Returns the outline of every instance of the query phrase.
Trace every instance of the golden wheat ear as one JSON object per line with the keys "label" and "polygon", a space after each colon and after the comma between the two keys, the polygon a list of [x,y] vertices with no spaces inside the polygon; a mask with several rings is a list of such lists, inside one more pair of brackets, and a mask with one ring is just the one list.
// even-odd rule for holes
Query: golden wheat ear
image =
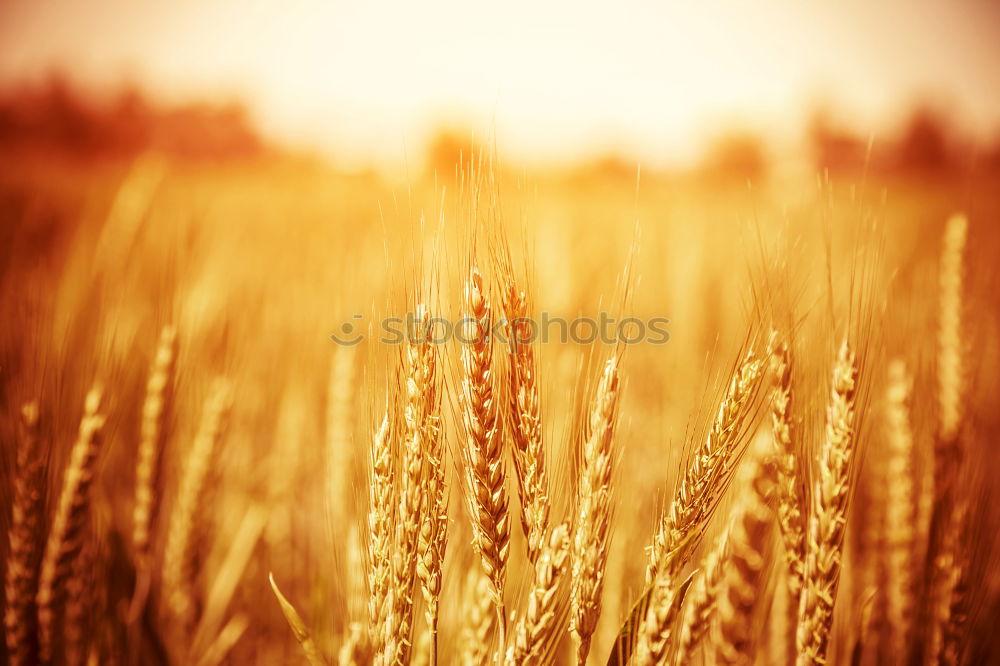
{"label": "golden wheat ear", "polygon": [[392,586],[391,575],[391,559],[394,513],[390,507],[394,506],[392,499],[394,495],[394,475],[389,414],[387,409],[373,435],[370,448],[368,530],[367,548],[369,600],[368,604],[369,634],[369,643],[374,655],[381,655],[387,641],[385,636],[386,618],[391,611],[390,599]]}
{"label": "golden wheat ear", "polygon": [[462,376],[460,399],[465,440],[463,448],[466,502],[472,519],[474,546],[489,580],[498,618],[502,645],[505,627],[504,594],[510,538],[509,512],[503,442],[499,435],[495,389],[492,328],[493,318],[491,306],[480,271],[472,267],[464,291],[464,307],[467,318],[467,328],[461,350]]}
{"label": "golden wheat ear", "polygon": [[841,570],[844,537],[851,491],[852,469],[855,447],[854,414],[857,371],[854,354],[845,340],[841,346],[833,369],[830,394],[827,409],[825,435],[819,461],[819,477],[815,483],[809,524],[806,575],[800,601],[797,634],[798,666],[826,663],[834,608]]}
{"label": "golden wheat ear", "polygon": [[53,659],[54,641],[66,590],[65,586],[84,541],[90,502],[90,490],[93,480],[105,418],[98,413],[101,402],[101,390],[94,387],[86,396],[83,416],[80,423],[77,439],[72,448],[55,512],[51,524],[41,565],[36,601],[38,616],[39,656],[42,663],[48,663]]}
{"label": "golden wheat ear", "polygon": [[13,495],[11,521],[8,531],[8,547],[5,580],[5,600],[4,623],[8,659],[11,666],[29,666],[37,661],[35,593],[37,589],[40,551],[40,527],[42,518],[45,481],[39,451],[39,412],[37,403],[32,402],[22,407]]}
{"label": "golden wheat ear", "polygon": [[772,377],[774,382],[770,399],[771,425],[775,448],[777,472],[777,510],[788,574],[787,579],[788,591],[793,599],[798,599],[802,588],[805,544],[805,530],[801,507],[802,503],[798,490],[799,474],[792,410],[793,389],[792,384],[792,358],[788,345],[782,341],[773,350],[771,356]]}
{"label": "golden wheat ear", "polygon": [[540,394],[538,381],[539,369],[531,340],[532,330],[529,315],[527,295],[513,284],[512,278],[508,278],[508,284],[504,290],[503,304],[506,321],[508,366],[508,420],[520,500],[522,529],[525,536],[528,559],[534,565],[543,546],[548,527],[550,504],[542,429]]}
{"label": "golden wheat ear", "polygon": [[674,499],[659,526],[650,549],[646,575],[647,584],[652,585],[658,577],[674,578],[687,562],[699,543],[702,530],[714,511],[746,446],[750,428],[753,422],[755,400],[763,377],[763,362],[751,349],[733,374],[726,394],[719,406],[716,416],[701,445],[694,451]]}
{"label": "golden wheat ear", "polygon": [[578,642],[577,661],[581,666],[586,663],[592,638],[601,612],[601,599],[611,531],[611,486],[616,458],[613,446],[617,421],[620,380],[619,369],[620,358],[616,355],[606,362],[592,403],[584,441],[582,447],[582,463],[575,517],[572,555],[571,618],[570,629]]}

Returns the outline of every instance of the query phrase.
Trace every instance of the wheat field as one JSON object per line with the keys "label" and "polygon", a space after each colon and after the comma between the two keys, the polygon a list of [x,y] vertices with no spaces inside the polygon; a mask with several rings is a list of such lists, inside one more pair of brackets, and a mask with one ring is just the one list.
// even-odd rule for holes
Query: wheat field
{"label": "wheat field", "polygon": [[[998,183],[856,177],[753,185],[602,169],[525,174],[486,153],[398,181],[286,158],[194,166],[151,154],[130,162],[85,163],[41,157],[2,168],[4,246],[0,256],[0,407],[4,655],[9,664],[603,664],[1000,664],[996,489],[1000,360]],[[661,322],[662,339],[532,339],[545,316],[596,322],[603,316]],[[409,325],[393,344],[379,341],[380,328],[394,316]],[[435,336],[440,321],[456,323],[447,341]]]}

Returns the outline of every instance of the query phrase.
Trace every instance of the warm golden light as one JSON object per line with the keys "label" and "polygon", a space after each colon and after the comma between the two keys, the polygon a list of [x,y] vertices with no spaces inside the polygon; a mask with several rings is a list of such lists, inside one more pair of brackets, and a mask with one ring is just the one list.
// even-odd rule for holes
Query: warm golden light
{"label": "warm golden light", "polygon": [[16,666],[823,666],[1000,664],[1000,270],[1000,7],[995,0],[625,0],[619,3],[479,1],[0,0],[0,662]]}
{"label": "warm golden light", "polygon": [[308,0],[294,3],[213,1],[200,3],[102,1],[95,3],[33,3],[17,0],[5,4],[0,28],[2,81],[13,82],[57,68],[76,79],[108,89],[129,78],[160,99],[244,99],[267,133],[351,162],[399,166],[420,150],[439,123],[457,123],[498,138],[507,157],[563,162],[604,152],[623,152],[652,164],[689,164],[705,141],[733,123],[789,143],[800,138],[810,111],[818,103],[830,103],[865,135],[891,133],[913,103],[930,102],[946,110],[974,137],[993,138],[1000,122],[1000,9],[989,0],[952,0],[806,3],[791,0],[627,1],[610,7],[602,3],[516,1],[495,3],[437,0],[417,3]]}

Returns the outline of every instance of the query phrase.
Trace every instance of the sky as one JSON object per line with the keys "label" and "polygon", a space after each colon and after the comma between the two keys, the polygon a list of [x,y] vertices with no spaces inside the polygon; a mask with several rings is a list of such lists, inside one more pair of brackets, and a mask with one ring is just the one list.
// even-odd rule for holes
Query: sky
{"label": "sky", "polygon": [[113,90],[124,81],[135,82],[163,102],[244,100],[263,131],[283,141],[320,150],[349,162],[399,164],[421,149],[430,132],[443,123],[494,135],[504,154],[535,161],[566,161],[613,150],[665,165],[691,160],[706,140],[732,126],[765,133],[780,141],[800,134],[806,117],[820,103],[829,104],[854,126],[876,136],[890,132],[916,102],[930,102],[952,115],[964,132],[974,137],[993,137],[1000,131],[1000,3],[995,0],[620,0],[616,2],[429,0],[396,3],[383,0],[297,0],[293,2],[256,2],[252,0],[0,0],[0,85],[43,79],[54,69],[95,90]]}

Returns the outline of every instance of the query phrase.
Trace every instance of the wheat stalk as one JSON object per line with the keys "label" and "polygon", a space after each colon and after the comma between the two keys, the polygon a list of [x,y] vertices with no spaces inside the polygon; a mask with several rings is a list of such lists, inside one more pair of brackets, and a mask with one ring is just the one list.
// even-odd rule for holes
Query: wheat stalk
{"label": "wheat stalk", "polygon": [[534,564],[544,543],[545,535],[548,529],[549,511],[548,485],[541,423],[538,378],[538,367],[531,342],[532,331],[529,317],[527,296],[511,282],[505,290],[503,300],[508,336],[508,353],[510,364],[509,407],[510,431],[521,506],[521,520],[530,564]]}
{"label": "wheat stalk", "polygon": [[43,508],[44,475],[39,455],[39,412],[37,403],[25,404],[21,411],[20,430],[17,451],[17,467],[14,483],[11,521],[8,531],[7,566],[5,576],[5,600],[4,623],[8,659],[11,666],[30,666],[37,657],[35,604],[34,597],[38,580],[38,568],[40,552],[38,540]]}
{"label": "wheat stalk", "polygon": [[83,544],[90,500],[89,491],[94,478],[95,464],[100,445],[105,418],[98,414],[101,401],[101,391],[94,387],[87,394],[77,439],[71,451],[69,463],[65,471],[58,503],[50,526],[40,570],[36,600],[38,616],[39,642],[39,655],[42,663],[49,663],[53,655],[53,643],[57,613],[64,602],[66,578],[71,574],[73,564]]}
{"label": "wheat stalk", "polygon": [[168,594],[167,604],[179,628],[185,633],[190,631],[196,619],[194,581],[197,576],[198,550],[193,542],[195,529],[204,508],[205,483],[214,461],[215,451],[222,436],[232,401],[232,390],[228,381],[220,378],[214,382],[204,406],[201,420],[180,478],[174,507],[171,513],[164,553],[163,581]]}
{"label": "wheat stalk", "polygon": [[152,517],[155,506],[157,463],[163,443],[166,413],[171,395],[174,367],[177,351],[176,331],[171,325],[162,329],[147,385],[140,426],[140,438],[137,452],[135,497],[133,511],[133,544],[140,562],[145,562],[148,554]]}
{"label": "wheat stalk", "polygon": [[611,501],[611,482],[616,459],[613,448],[619,393],[619,357],[615,354],[606,363],[591,406],[588,427],[582,449],[582,459],[574,528],[571,601],[572,612],[570,629],[578,641],[578,664],[585,664],[589,652],[591,639],[599,618],[610,535]]}
{"label": "wheat stalk", "polygon": [[474,266],[465,285],[464,302],[466,314],[466,328],[461,353],[463,373],[460,399],[465,433],[464,460],[465,464],[466,498],[472,520],[474,545],[491,585],[491,591],[498,616],[501,639],[503,644],[505,618],[503,598],[509,547],[510,528],[502,440],[498,435],[497,411],[494,396],[492,317],[490,302],[484,290],[483,278]]}
{"label": "wheat stalk", "polygon": [[830,399],[827,409],[825,435],[819,461],[819,475],[814,487],[809,527],[806,575],[799,606],[799,622],[797,630],[798,666],[826,663],[835,599],[840,576],[845,530],[850,493],[851,469],[854,451],[854,407],[857,369],[854,355],[846,341],[841,345],[833,370]]}
{"label": "wheat stalk", "polygon": [[506,654],[505,662],[506,666],[517,666],[538,663],[540,655],[544,654],[547,642],[552,641],[554,636],[552,632],[556,622],[557,593],[560,581],[565,571],[570,548],[570,540],[567,526],[563,524],[556,526],[536,559],[534,569],[534,583],[528,598],[527,607],[512,633],[513,641]]}

